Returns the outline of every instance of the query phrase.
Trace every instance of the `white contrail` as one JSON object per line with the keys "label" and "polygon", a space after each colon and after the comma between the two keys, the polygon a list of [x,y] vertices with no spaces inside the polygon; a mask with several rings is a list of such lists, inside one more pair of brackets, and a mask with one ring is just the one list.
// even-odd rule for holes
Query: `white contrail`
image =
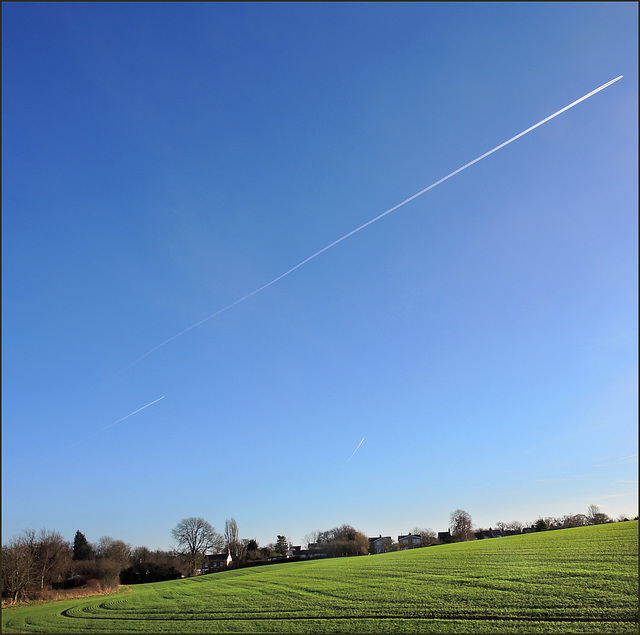
{"label": "white contrail", "polygon": [[313,254],[269,282],[233,302],[167,339],[150,350],[121,371],[122,372],[135,365],[152,353],[170,342],[246,300],[271,286],[301,267],[338,244],[439,185],[518,139],[616,82],[624,76],[620,76],[606,83],[578,99],[504,142],[474,159],[391,208],[334,241]]}
{"label": "white contrail", "polygon": [[631,455],[599,464],[595,466],[599,468],[605,467],[614,463],[619,463],[627,461],[630,459],[633,459],[638,457],[638,453],[636,453]]}
{"label": "white contrail", "polygon": [[629,456],[624,457],[616,460],[615,462],[620,462],[625,461],[629,459],[636,458],[638,457],[638,453],[636,453]]}
{"label": "white contrail", "polygon": [[99,430],[78,442],[71,447],[73,447],[86,441],[103,432],[119,423],[152,405],[165,398],[165,395],[155,400],[140,408],[120,419]]}
{"label": "white contrail", "polygon": [[365,439],[365,437],[363,437],[363,438],[358,445],[352,454],[346,462],[345,464],[349,462],[353,457],[356,453],[364,441]]}

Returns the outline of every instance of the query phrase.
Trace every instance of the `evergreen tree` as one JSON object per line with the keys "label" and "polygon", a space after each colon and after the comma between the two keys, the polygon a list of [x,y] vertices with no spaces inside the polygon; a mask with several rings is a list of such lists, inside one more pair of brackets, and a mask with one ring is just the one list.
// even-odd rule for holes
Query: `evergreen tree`
{"label": "evergreen tree", "polygon": [[83,533],[78,530],[75,535],[73,546],[73,560],[88,560],[93,558],[93,549]]}
{"label": "evergreen tree", "polygon": [[546,521],[542,518],[540,518],[536,521],[535,526],[535,530],[536,532],[545,531],[548,529],[548,525]]}
{"label": "evergreen tree", "polygon": [[289,543],[286,537],[282,535],[277,535],[277,541],[275,547],[275,551],[279,554],[283,556],[285,555],[289,548]]}

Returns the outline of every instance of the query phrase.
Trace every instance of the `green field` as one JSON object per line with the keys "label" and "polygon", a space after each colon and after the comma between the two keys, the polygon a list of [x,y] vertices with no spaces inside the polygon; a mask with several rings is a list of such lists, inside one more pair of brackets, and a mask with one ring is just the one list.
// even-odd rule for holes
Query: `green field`
{"label": "green field", "polygon": [[381,555],[280,564],[225,572],[187,579],[122,588],[117,594],[4,609],[2,613],[2,633],[236,633],[245,632],[306,633],[384,632],[395,633],[638,633],[638,521],[626,522],[439,546]]}

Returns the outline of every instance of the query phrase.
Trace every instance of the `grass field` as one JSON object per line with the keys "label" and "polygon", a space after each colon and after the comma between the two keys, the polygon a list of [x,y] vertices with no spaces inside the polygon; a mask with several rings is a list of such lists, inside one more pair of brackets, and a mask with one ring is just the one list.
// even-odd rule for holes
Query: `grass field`
{"label": "grass field", "polygon": [[117,594],[4,609],[2,613],[2,633],[368,633],[638,633],[638,521],[618,523],[447,545],[381,555],[280,564],[225,572],[187,579],[122,588]]}

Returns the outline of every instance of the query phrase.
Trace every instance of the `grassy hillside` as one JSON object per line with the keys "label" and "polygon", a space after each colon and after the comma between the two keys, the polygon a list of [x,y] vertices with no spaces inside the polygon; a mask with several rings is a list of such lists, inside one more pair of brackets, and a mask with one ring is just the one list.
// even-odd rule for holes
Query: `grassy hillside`
{"label": "grassy hillside", "polygon": [[241,632],[314,633],[340,632],[445,633],[638,633],[638,521],[627,522],[425,548],[381,555],[291,563],[226,572],[182,580],[134,586],[130,591],[107,596],[6,609],[2,613],[2,633],[237,633]]}

